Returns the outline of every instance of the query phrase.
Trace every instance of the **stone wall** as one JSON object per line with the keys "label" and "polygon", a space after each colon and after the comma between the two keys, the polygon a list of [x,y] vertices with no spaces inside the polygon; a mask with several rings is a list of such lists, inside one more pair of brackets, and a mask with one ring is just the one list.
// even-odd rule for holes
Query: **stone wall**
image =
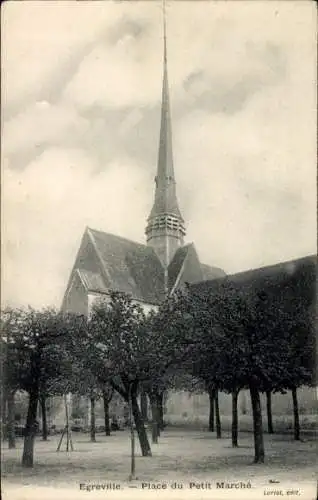
{"label": "stone wall", "polygon": [[[209,399],[208,394],[192,394],[184,391],[178,392],[170,392],[166,402],[166,411],[165,418],[169,423],[169,420],[176,422],[195,422],[197,418],[207,420],[209,413]],[[299,413],[308,414],[316,413],[318,409],[317,394],[317,388],[302,387],[297,390],[298,395]],[[293,413],[293,405],[290,391],[286,394],[272,394],[272,413],[279,416]],[[240,391],[238,402],[239,414],[241,415],[245,414],[250,415],[252,414],[249,394],[248,391]],[[219,393],[219,400],[220,414],[230,416],[231,414],[231,395],[223,393]],[[262,407],[265,412],[266,406],[266,396],[261,394]]]}

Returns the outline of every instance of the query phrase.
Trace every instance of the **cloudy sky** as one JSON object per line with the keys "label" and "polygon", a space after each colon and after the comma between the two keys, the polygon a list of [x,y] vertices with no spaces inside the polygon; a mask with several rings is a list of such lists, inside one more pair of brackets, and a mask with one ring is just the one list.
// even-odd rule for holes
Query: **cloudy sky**
{"label": "cloudy sky", "polygon": [[[158,145],[162,72],[162,12],[160,1],[49,1],[7,2],[2,10],[2,172],[3,298],[6,303],[35,306],[60,305],[67,280],[84,228],[88,226],[144,242],[144,227],[152,204]],[[233,1],[170,1],[167,6],[168,64],[172,112],[175,169],[180,206],[187,225],[187,241],[194,241],[202,262],[221,267],[230,273],[307,255],[316,251],[316,96],[315,11],[313,2],[299,1]]]}

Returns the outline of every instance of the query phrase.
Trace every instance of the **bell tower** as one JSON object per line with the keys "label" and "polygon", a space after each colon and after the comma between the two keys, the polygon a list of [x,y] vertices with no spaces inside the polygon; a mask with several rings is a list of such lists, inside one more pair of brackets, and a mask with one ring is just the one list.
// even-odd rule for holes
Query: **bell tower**
{"label": "bell tower", "polygon": [[165,5],[163,5],[163,27],[164,43],[163,74],[161,116],[160,134],[158,158],[157,169],[157,174],[155,178],[155,194],[153,207],[148,218],[145,232],[148,245],[153,247],[166,271],[177,249],[184,244],[184,237],[186,233],[183,219],[178,204],[176,192],[176,185],[173,162],[172,139],[171,118],[170,109],[168,79],[167,62],[166,26],[165,11]]}

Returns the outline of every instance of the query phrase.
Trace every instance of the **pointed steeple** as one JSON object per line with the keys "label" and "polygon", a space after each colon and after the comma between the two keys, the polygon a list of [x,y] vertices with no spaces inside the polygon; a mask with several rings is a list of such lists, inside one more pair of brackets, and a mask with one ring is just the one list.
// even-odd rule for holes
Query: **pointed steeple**
{"label": "pointed steeple", "polygon": [[177,248],[183,245],[183,238],[185,234],[184,222],[179,208],[176,193],[176,185],[173,162],[172,137],[171,119],[169,95],[167,63],[167,49],[166,30],[165,5],[163,4],[164,13],[163,18],[164,51],[163,64],[163,74],[162,97],[161,115],[160,136],[158,157],[157,172],[155,179],[155,198],[146,229],[147,241],[149,245],[153,246],[165,268],[168,266]]}

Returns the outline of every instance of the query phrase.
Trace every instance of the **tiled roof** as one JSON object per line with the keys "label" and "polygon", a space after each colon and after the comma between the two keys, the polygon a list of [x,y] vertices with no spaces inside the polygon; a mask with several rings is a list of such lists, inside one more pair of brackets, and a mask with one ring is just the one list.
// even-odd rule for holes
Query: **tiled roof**
{"label": "tiled roof", "polygon": [[105,270],[105,283],[107,288],[116,290],[130,294],[137,300],[155,304],[160,303],[164,297],[164,276],[163,269],[159,260],[154,251],[151,247],[111,234],[98,231],[92,229],[88,229],[96,250]]}
{"label": "tiled roof", "polygon": [[180,273],[182,269],[182,266],[187,255],[189,248],[190,245],[186,245],[184,246],[179,248],[176,252],[168,268],[168,287],[169,291],[171,291],[177,280]]}
{"label": "tiled roof", "polygon": [[218,268],[203,264],[200,263],[194,244],[192,243],[179,248],[176,253],[169,266],[168,273],[169,278],[168,285],[169,290],[176,289],[179,283],[186,283],[184,282],[195,283],[207,280],[213,280],[222,277],[226,275],[224,271]]}
{"label": "tiled roof", "polygon": [[305,280],[309,279],[312,283],[315,278],[317,267],[317,256],[307,256],[305,257],[280,263],[273,265],[238,273],[228,276],[229,280],[236,284],[243,285],[248,288],[255,289],[284,286],[291,283],[292,278],[298,278],[300,281],[300,285],[305,285],[304,279]]}
{"label": "tiled roof", "polygon": [[317,270],[317,257],[313,255],[273,265],[241,272],[218,279],[205,281],[201,283],[192,285],[192,289],[197,292],[205,293],[209,293],[225,282],[230,282],[244,290],[247,295],[252,296],[257,292],[264,291],[270,291],[274,294],[280,293],[280,290],[295,292],[291,288],[295,286],[300,289],[302,294],[309,289],[311,294],[316,282]]}
{"label": "tiled roof", "polygon": [[100,274],[84,269],[77,269],[77,271],[84,285],[89,291],[100,292],[104,293],[108,291],[105,285],[105,282]]}
{"label": "tiled roof", "polygon": [[[131,295],[134,299],[150,304],[159,304],[165,299],[164,280],[164,271],[160,261],[152,247],[142,244],[111,234],[87,228],[84,234],[67,289],[72,285],[72,277],[76,272],[88,292],[106,293],[110,290],[120,291]],[[178,249],[168,269],[168,290],[173,293],[178,287],[186,282],[193,283],[200,282],[208,277],[212,279],[225,274],[221,270],[200,264],[194,245],[188,244]]]}
{"label": "tiled roof", "polygon": [[201,264],[201,267],[203,275],[203,280],[212,280],[224,277],[226,276],[226,274],[222,269],[208,265],[204,264]]}

